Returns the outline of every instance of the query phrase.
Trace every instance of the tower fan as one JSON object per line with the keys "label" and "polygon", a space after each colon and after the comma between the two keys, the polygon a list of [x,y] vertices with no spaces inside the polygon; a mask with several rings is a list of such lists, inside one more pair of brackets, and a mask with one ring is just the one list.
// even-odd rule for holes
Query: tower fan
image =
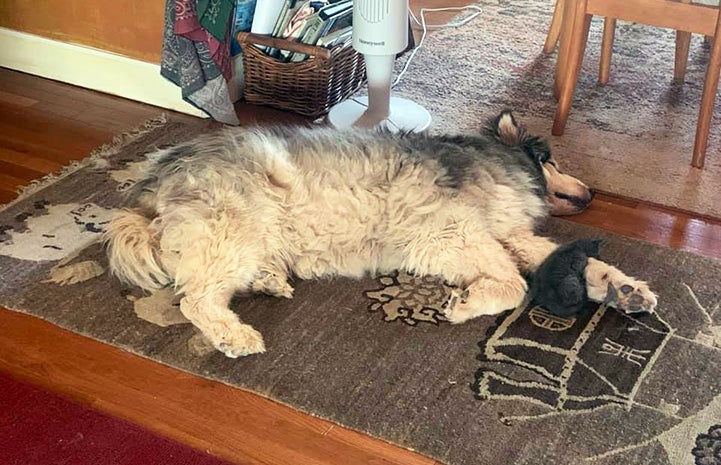
{"label": "tower fan", "polygon": [[408,0],[353,0],[353,20],[352,45],[356,51],[363,55],[366,66],[368,93],[367,97],[350,98],[333,107],[328,114],[328,121],[335,127],[342,128],[351,126],[366,127],[384,126],[393,131],[422,131],[428,128],[431,122],[431,115],[425,108],[409,100],[391,96],[391,86],[393,74],[393,67],[396,56],[408,47]]}

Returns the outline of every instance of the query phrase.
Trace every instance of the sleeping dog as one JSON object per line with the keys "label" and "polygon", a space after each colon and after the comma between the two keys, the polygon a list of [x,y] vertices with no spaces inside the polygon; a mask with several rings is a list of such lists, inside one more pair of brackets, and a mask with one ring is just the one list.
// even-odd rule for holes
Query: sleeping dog
{"label": "sleeping dog", "polygon": [[[401,270],[420,275],[436,275],[457,286],[444,309],[451,323],[460,323],[481,315],[492,315],[522,304],[528,288],[523,275],[533,271],[558,247],[552,240],[534,234],[534,223],[550,214],[572,214],[583,210],[594,196],[591,190],[580,181],[559,171],[546,142],[525,132],[510,112],[501,112],[482,133],[448,136],[391,133],[373,130],[336,130],[328,128],[229,128],[150,154],[144,178],[131,189],[131,208],[117,215],[106,230],[110,269],[123,280],[149,290],[172,285],[182,297],[179,309],[221,351],[231,358],[265,351],[263,337],[228,308],[230,298],[238,291],[258,291],[291,298],[293,290],[286,279],[291,275],[304,279],[338,276],[355,277]],[[597,259],[589,259],[584,272],[588,298],[604,302],[609,285],[629,291],[615,300],[618,308],[653,310],[657,300],[646,284]]]}

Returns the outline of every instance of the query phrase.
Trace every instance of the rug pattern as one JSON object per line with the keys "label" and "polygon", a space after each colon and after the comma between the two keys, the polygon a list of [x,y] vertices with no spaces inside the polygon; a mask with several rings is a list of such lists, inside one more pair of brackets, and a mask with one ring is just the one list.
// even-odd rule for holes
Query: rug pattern
{"label": "rug pattern", "polygon": [[228,383],[453,464],[565,464],[592,463],[716,464],[721,406],[721,293],[720,262],[615,236],[559,220],[550,221],[542,231],[560,241],[598,236],[609,239],[602,257],[633,275],[645,277],[662,297],[657,316],[629,317],[602,306],[589,307],[588,315],[571,320],[555,319],[536,307],[514,309],[498,317],[480,318],[462,325],[449,325],[442,317],[442,304],[450,288],[440,281],[401,274],[356,280],[295,281],[295,299],[239,295],[232,301],[235,312],[264,335],[268,349],[266,354],[232,360],[211,349],[178,311],[176,298],[167,290],[148,295],[138,289],[122,285],[105,271],[108,265],[99,238],[109,213],[122,206],[122,193],[133,181],[146,151],[190,137],[208,128],[170,121],[118,147],[103,150],[88,163],[47,186],[38,186],[35,191],[0,211],[0,305],[34,315],[74,331],[186,371]]}

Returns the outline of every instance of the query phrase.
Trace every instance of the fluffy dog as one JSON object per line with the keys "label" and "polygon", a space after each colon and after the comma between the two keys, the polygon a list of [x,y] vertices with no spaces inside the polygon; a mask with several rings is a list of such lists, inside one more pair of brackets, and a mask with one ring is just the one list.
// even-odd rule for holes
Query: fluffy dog
{"label": "fluffy dog", "polygon": [[[149,290],[171,285],[182,295],[180,310],[221,351],[231,358],[265,351],[262,336],[227,307],[234,292],[254,290],[291,298],[293,290],[286,280],[290,274],[303,279],[336,276],[357,277],[400,269],[420,275],[436,275],[461,287],[450,296],[445,312],[451,323],[460,323],[481,315],[492,315],[522,304],[528,287],[522,273],[533,272],[558,246],[534,233],[534,223],[549,214],[571,214],[586,208],[593,192],[578,180],[560,172],[545,141],[527,134],[508,111],[495,118],[485,132],[473,135],[435,136],[360,130],[339,131],[327,128],[229,128],[149,155],[147,175],[130,190],[136,209],[122,211],[109,225],[106,235],[111,270],[121,279]],[[585,271],[589,299],[604,301],[608,284],[630,291],[616,299],[618,308],[630,308],[629,297],[651,311],[657,300],[646,284],[631,278],[609,265],[591,258]]]}

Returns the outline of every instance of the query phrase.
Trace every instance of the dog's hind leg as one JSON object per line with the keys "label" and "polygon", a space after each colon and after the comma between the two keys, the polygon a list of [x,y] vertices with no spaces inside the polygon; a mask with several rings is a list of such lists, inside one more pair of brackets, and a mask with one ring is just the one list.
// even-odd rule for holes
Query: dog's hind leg
{"label": "dog's hind leg", "polygon": [[265,347],[261,334],[249,325],[242,323],[235,313],[230,310],[228,306],[235,289],[222,282],[208,282],[204,283],[195,283],[190,287],[184,289],[185,295],[180,302],[180,310],[211,342],[215,348],[231,358],[265,352]]}
{"label": "dog's hind leg", "polygon": [[211,342],[215,348],[232,358],[265,351],[263,339],[259,332],[249,325],[243,323],[229,307],[230,301],[235,292],[249,291],[253,282],[260,274],[262,259],[262,247],[241,239],[232,239],[239,237],[223,217],[212,221],[204,222],[200,220],[183,223],[174,230],[177,242],[164,238],[160,243],[167,243],[168,248],[182,251],[175,267],[174,275],[177,292],[184,295],[180,302],[180,310]]}

